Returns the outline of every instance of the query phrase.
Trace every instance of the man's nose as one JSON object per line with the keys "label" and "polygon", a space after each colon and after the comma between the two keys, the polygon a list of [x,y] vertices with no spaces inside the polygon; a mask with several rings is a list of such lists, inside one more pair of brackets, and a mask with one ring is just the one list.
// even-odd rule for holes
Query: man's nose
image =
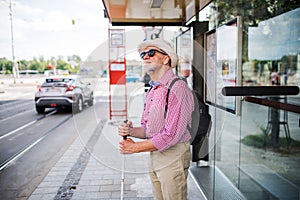
{"label": "man's nose", "polygon": [[150,57],[147,52],[143,58],[143,60],[149,59]]}

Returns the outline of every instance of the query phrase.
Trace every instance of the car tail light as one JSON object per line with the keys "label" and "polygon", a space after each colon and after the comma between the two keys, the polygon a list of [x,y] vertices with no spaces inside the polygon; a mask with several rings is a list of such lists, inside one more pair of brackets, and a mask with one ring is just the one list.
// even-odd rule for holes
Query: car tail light
{"label": "car tail light", "polygon": [[74,87],[73,85],[69,87],[65,90],[68,91],[73,91],[75,89],[75,85]]}
{"label": "car tail light", "polygon": [[40,86],[37,86],[37,90],[38,92],[42,92],[42,90]]}

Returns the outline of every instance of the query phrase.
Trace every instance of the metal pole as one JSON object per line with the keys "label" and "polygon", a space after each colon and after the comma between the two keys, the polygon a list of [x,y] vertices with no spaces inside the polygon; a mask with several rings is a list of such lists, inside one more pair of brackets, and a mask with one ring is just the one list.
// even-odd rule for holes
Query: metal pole
{"label": "metal pole", "polygon": [[18,66],[15,60],[14,47],[14,43],[13,28],[13,19],[12,4],[12,0],[10,0],[9,9],[10,7],[10,13],[11,29],[11,34],[12,48],[12,52],[13,64],[12,68],[14,80],[14,85],[16,82],[17,74],[18,70]]}

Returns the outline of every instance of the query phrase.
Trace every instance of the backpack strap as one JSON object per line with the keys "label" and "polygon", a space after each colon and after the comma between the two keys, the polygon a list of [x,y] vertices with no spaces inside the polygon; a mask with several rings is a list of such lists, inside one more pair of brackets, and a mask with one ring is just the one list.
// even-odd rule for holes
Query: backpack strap
{"label": "backpack strap", "polygon": [[174,79],[173,79],[168,88],[167,94],[166,97],[166,103],[165,107],[164,118],[166,118],[168,107],[169,94],[171,90],[171,89],[175,83],[176,81],[181,80],[185,81],[185,82],[187,81],[183,78],[178,77]]}
{"label": "backpack strap", "polygon": [[148,96],[148,95],[153,88],[153,86],[151,86],[146,92],[146,96]]}

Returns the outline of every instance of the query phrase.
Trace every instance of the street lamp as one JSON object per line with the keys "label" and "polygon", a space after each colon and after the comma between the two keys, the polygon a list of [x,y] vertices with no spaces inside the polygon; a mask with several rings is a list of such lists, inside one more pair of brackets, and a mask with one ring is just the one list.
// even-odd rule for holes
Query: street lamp
{"label": "street lamp", "polygon": [[14,83],[16,83],[16,78],[20,77],[19,76],[18,64],[15,59],[14,48],[14,43],[13,28],[13,18],[12,14],[13,16],[12,9],[12,0],[10,0],[9,9],[10,7],[10,14],[11,28],[11,32],[12,48],[12,53],[13,63],[12,72],[13,70]]}

